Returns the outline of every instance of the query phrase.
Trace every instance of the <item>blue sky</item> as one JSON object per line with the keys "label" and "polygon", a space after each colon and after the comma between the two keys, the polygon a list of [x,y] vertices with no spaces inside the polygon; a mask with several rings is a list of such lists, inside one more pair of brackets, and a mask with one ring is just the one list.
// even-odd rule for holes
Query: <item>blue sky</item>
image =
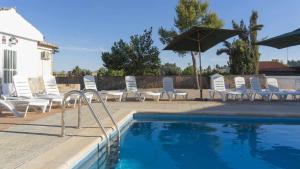
{"label": "blue sky", "polygon": [[[87,69],[96,70],[103,65],[100,57],[101,51],[108,51],[113,43],[120,39],[128,40],[129,36],[133,34],[141,34],[145,28],[153,27],[153,38],[156,46],[161,50],[163,47],[158,38],[157,30],[161,26],[168,28],[172,28],[175,15],[175,6],[179,0],[47,0],[0,0],[0,6],[5,7],[16,7],[18,12],[43,33],[47,41],[58,44],[60,48],[60,52],[55,55],[54,62],[54,71],[69,70],[77,65]],[[300,0],[225,0],[209,0],[210,4],[210,9],[216,12],[224,20],[225,24],[224,28],[231,28],[231,20],[239,21],[243,19],[248,22],[252,10],[257,10],[259,14],[259,22],[264,24],[264,28],[259,34],[259,38],[270,37],[293,30],[300,27],[300,12],[299,8],[300,4]],[[205,68],[209,65],[226,64],[228,58],[226,55],[216,56],[216,50],[222,46],[218,45],[203,54],[203,64]],[[182,58],[178,57],[175,53],[166,51],[161,51],[160,57],[163,63],[169,62],[175,63],[181,67],[186,67],[191,61],[191,57],[188,55]],[[261,60],[269,60],[273,58],[286,61],[287,53],[287,49],[279,50],[267,47],[261,47]],[[300,59],[300,46],[288,48],[289,59]]]}

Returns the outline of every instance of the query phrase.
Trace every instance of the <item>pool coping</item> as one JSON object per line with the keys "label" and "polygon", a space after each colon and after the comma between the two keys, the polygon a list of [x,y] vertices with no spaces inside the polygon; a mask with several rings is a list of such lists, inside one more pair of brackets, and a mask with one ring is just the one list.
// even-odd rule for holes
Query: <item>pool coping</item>
{"label": "pool coping", "polygon": [[[104,146],[106,142],[104,135],[101,135],[101,137],[96,137],[85,140],[81,138],[72,138],[50,150],[28,162],[18,167],[18,169],[24,169],[28,168],[35,169],[43,169],[47,168],[56,169],[66,169],[73,168],[76,166],[92,152],[95,148]],[[294,113],[292,114],[284,113],[280,114],[274,113],[240,113],[232,112],[228,113],[208,112],[180,112],[182,113],[174,112],[170,112],[161,110],[153,111],[134,111],[124,110],[130,112],[118,122],[118,127],[123,128],[133,120],[135,114],[143,114],[149,116],[154,115],[158,115],[162,116],[164,115],[171,116],[169,115],[184,116],[182,115],[191,117],[196,116],[211,116],[234,117],[238,116],[243,117],[262,117],[277,118],[279,119],[283,117],[287,118],[300,120],[300,115]],[[108,134],[117,135],[115,130]],[[73,146],[76,146],[75,151]]]}
{"label": "pool coping", "polygon": [[[84,140],[84,138],[71,138],[65,142],[59,145],[54,148],[18,167],[16,169],[29,169],[27,168],[34,169],[68,169],[73,168],[91,152],[99,146],[104,146],[106,142],[106,139],[101,139],[106,137],[102,134],[97,137],[89,138],[88,140]],[[136,111],[132,111],[126,115],[122,120],[118,122],[118,127],[123,128],[129,123],[133,120],[133,115]],[[117,130],[115,130],[108,133],[112,135],[117,135]]]}

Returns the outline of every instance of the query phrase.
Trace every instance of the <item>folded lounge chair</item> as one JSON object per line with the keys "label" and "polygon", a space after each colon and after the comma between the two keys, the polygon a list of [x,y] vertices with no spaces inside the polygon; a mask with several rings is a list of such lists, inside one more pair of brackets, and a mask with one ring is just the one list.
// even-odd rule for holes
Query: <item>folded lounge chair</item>
{"label": "folded lounge chair", "polygon": [[241,101],[243,93],[239,91],[235,91],[227,90],[225,86],[225,84],[224,77],[221,75],[216,74],[216,75],[211,76],[211,79],[212,89],[209,89],[209,95],[211,100],[213,100],[215,96],[215,94],[219,94],[222,100],[222,101],[226,101],[230,96],[235,99],[238,97],[239,97]]}
{"label": "folded lounge chair", "polygon": [[95,78],[92,76],[86,75],[88,76],[84,76],[84,81],[85,89],[91,89],[95,90],[99,92],[100,95],[103,96],[103,100],[106,101],[107,101],[107,97],[110,96],[111,96],[116,99],[116,100],[121,102],[122,100],[123,92],[121,91],[98,91],[97,89],[96,83],[95,82]]}
{"label": "folded lounge chair", "polygon": [[188,96],[188,93],[183,91],[181,91],[174,89],[174,87],[173,78],[169,77],[164,77],[163,80],[163,89],[161,90],[162,94],[161,96],[163,97],[164,93],[165,94],[168,96],[169,100],[172,100],[177,98],[177,96],[181,96],[186,100]]}
{"label": "folded lounge chair", "polygon": [[261,85],[259,79],[256,77],[250,77],[250,83],[251,87],[250,94],[250,100],[253,101],[255,100],[256,96],[261,96],[261,98],[267,101],[269,101],[271,96],[272,92],[269,91],[261,88]]}
{"label": "folded lounge chair", "polygon": [[242,97],[241,95],[242,99],[245,95],[247,98],[248,99],[250,99],[250,94],[249,89],[248,91],[246,86],[245,79],[244,77],[243,77],[236,77],[234,78],[235,86],[236,89],[235,90],[242,93]]}
{"label": "folded lounge chair", "polygon": [[127,76],[125,77],[126,89],[125,93],[126,97],[125,96],[126,100],[129,93],[134,94],[134,95],[137,99],[137,100],[141,101],[145,101],[146,98],[145,95],[151,96],[154,100],[159,101],[161,94],[160,92],[153,92],[149,91],[143,92],[139,91],[137,87],[135,76]]}
{"label": "folded lounge chair", "polygon": [[267,86],[269,91],[271,92],[270,99],[272,99],[272,96],[275,96],[273,95],[278,96],[276,97],[280,100],[285,100],[287,97],[288,93],[283,90],[279,89],[278,83],[276,78],[267,78]]}

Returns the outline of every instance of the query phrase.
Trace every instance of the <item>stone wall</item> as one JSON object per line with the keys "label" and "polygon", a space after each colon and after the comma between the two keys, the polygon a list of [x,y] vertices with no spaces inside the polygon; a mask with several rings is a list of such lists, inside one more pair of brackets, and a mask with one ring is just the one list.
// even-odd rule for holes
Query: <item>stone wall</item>
{"label": "stone wall", "polygon": [[[98,90],[120,90],[125,89],[125,82],[124,77],[115,77],[105,76],[99,79],[96,78]],[[72,90],[76,90],[83,89],[84,87],[82,78],[74,77],[56,77],[57,82],[60,92],[66,92]],[[163,76],[138,76],[136,77],[138,88],[162,88],[162,80]],[[196,89],[194,78],[193,76],[173,76],[175,88],[188,89]],[[277,77],[280,88],[290,89],[295,88],[295,81],[296,79],[300,80],[300,76],[275,76]],[[44,91],[44,87],[41,78],[32,78],[29,80],[31,88],[34,93],[40,93]],[[235,89],[234,83],[234,79],[235,75],[229,75],[225,76],[225,80],[226,88],[231,89]],[[210,88],[210,81],[209,77],[202,77],[202,84],[204,90]],[[266,75],[258,75],[258,76],[264,89],[266,86]],[[251,76],[242,76],[245,77],[247,87],[250,88],[249,77]]]}
{"label": "stone wall", "polygon": [[[97,86],[99,90],[114,90],[125,89],[125,81],[124,77],[117,77],[105,76],[98,79],[96,77]],[[163,76],[136,76],[136,79],[138,88],[161,88],[162,86],[162,80]],[[193,76],[172,76],[174,80],[175,89],[176,88],[191,89],[196,88],[195,83],[195,81]],[[57,77],[56,79],[58,84],[81,84],[81,89],[85,88],[83,83],[82,78],[74,77]],[[205,89],[209,86],[209,80],[207,77],[203,77],[202,80],[202,84]]]}
{"label": "stone wall", "polygon": [[[35,93],[44,93],[44,87],[43,83],[42,78],[30,78],[29,80],[29,84],[32,92]],[[80,90],[80,84],[76,83],[65,83],[61,84],[58,84],[58,88],[61,93],[63,93],[67,92],[71,90]]]}

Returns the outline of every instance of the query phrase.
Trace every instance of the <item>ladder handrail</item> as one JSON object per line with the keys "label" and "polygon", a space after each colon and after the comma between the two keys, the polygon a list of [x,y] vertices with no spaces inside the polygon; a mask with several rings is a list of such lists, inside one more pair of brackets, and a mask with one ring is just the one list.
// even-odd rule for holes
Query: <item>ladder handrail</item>
{"label": "ladder handrail", "polygon": [[[79,104],[80,104],[82,97],[86,104],[87,104],[89,109],[99,126],[99,127],[104,134],[107,140],[107,144],[108,150],[109,153],[110,141],[109,136],[105,130],[99,118],[96,114],[94,109],[91,105],[84,93],[80,91],[74,90],[73,90],[64,94],[64,96],[62,104],[62,116],[61,121],[62,125],[61,132],[61,136],[65,136],[65,121],[64,117],[65,112],[66,100],[69,96],[76,94],[80,96],[79,100]],[[80,120],[81,106],[78,106],[78,127],[80,127]]]}
{"label": "ladder handrail", "polygon": [[97,90],[91,89],[84,89],[83,92],[84,94],[88,93],[92,93],[96,96],[98,100],[102,105],[103,106],[105,111],[108,115],[116,129],[118,134],[118,141],[120,141],[120,136],[121,132],[116,122],[116,121],[112,115],[110,109],[109,110],[108,106],[103,100],[101,96]]}

